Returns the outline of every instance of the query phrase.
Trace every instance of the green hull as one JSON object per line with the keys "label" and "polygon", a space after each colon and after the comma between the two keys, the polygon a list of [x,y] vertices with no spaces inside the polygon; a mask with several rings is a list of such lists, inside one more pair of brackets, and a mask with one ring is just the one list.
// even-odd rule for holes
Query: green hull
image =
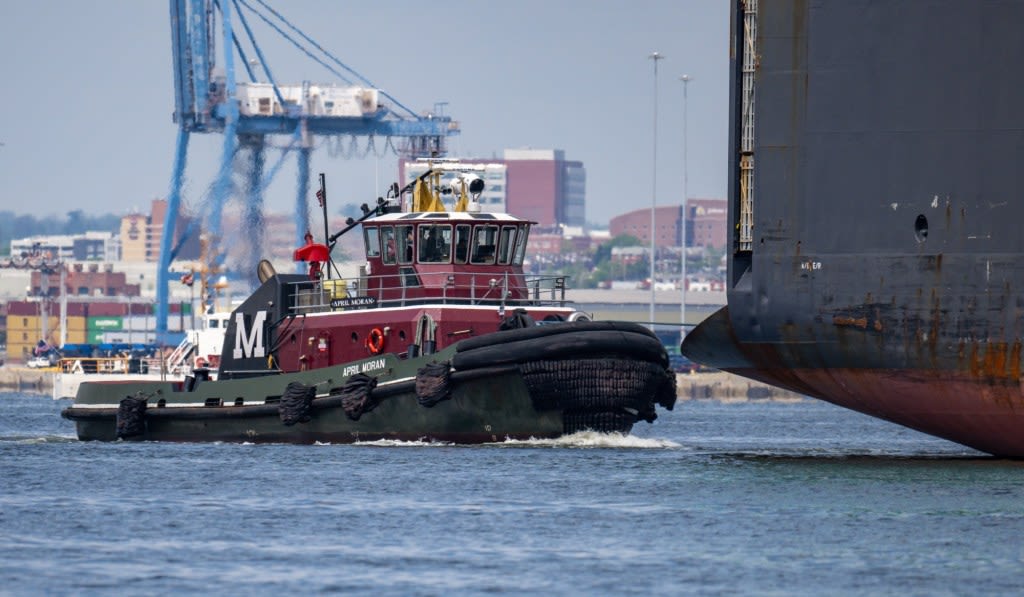
{"label": "green hull", "polygon": [[[674,398],[674,381],[654,349],[645,345],[657,358],[608,357],[608,341],[594,342],[600,334],[582,332],[566,324],[565,333],[539,330],[525,335],[505,332],[501,342],[459,343],[435,354],[405,360],[389,354],[352,363],[310,371],[201,382],[190,390],[181,383],[155,381],[83,383],[74,402],[62,415],[75,422],[80,440],[131,440],[311,443],[344,443],[381,440],[431,440],[461,443],[486,443],[508,439],[551,438],[582,429],[628,432],[639,417],[652,421],[655,401],[670,409]],[[289,403],[289,383],[310,389],[302,421],[289,421],[281,406]],[[376,384],[363,396],[371,396],[372,407],[353,413],[350,390],[356,377]],[[127,430],[123,401],[137,397],[146,399],[137,425]],[[430,383],[441,384],[443,398],[429,406],[423,398]],[[431,364],[443,370],[443,381],[424,373]]]}

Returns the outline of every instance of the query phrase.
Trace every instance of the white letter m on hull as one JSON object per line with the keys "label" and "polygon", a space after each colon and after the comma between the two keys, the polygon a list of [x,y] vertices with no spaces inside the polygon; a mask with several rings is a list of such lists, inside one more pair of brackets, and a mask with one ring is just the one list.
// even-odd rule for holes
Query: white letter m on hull
{"label": "white letter m on hull", "polygon": [[244,358],[265,357],[264,333],[264,325],[267,315],[267,311],[258,311],[253,318],[252,329],[247,333],[245,327],[245,318],[242,312],[236,313],[236,331],[235,346],[233,352],[233,358],[238,359]]}

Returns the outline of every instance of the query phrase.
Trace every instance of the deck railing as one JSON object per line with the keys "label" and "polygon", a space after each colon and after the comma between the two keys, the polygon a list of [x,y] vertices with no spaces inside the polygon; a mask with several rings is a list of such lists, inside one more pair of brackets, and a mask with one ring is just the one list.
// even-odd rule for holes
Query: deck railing
{"label": "deck railing", "polygon": [[160,373],[163,365],[159,357],[137,357],[119,356],[117,357],[74,357],[62,358],[58,363],[59,370],[63,373],[73,373],[96,374],[100,375],[138,373]]}
{"label": "deck railing", "polygon": [[381,306],[394,307],[429,303],[436,304],[490,305],[507,308],[546,306],[566,307],[568,303],[565,297],[565,276],[535,276],[507,273],[492,275],[450,271],[418,272],[410,268],[398,274],[367,276],[306,281],[291,284],[288,293],[295,313],[307,313]]}

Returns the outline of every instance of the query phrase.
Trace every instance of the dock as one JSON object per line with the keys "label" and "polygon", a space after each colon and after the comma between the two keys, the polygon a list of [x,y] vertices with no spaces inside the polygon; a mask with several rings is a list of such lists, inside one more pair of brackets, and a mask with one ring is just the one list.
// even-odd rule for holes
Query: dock
{"label": "dock", "polygon": [[52,392],[54,369],[35,369],[23,367],[5,365],[0,368],[0,391],[22,393],[37,393],[49,396]]}

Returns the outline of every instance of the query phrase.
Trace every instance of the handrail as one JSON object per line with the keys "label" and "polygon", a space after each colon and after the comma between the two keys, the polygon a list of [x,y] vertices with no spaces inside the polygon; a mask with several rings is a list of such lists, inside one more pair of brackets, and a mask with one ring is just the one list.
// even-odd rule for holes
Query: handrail
{"label": "handrail", "polygon": [[[481,279],[479,274],[453,270],[419,271],[410,269],[399,273],[313,281],[290,282],[287,293],[293,314],[304,314],[335,310],[385,306],[392,307],[428,304],[449,304],[492,305],[501,309],[534,306],[567,306],[565,276],[538,276],[505,272]],[[516,276],[522,279],[522,285],[515,281]],[[513,296],[517,289],[519,296]]]}
{"label": "handrail", "polygon": [[146,370],[159,372],[161,368],[161,359],[153,357],[140,357],[119,356],[115,357],[68,357],[60,359],[57,366],[62,373],[113,374],[133,373],[130,361],[136,361],[141,369],[144,363]]}

